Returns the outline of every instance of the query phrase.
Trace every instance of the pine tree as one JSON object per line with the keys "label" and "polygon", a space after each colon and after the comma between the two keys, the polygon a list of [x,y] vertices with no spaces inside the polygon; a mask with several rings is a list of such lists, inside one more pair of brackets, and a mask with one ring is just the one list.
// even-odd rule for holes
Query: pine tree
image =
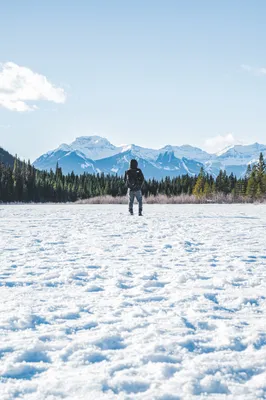
{"label": "pine tree", "polygon": [[261,197],[265,192],[264,179],[263,180],[265,173],[266,169],[266,165],[264,161],[264,158],[262,153],[260,153],[259,161],[257,165],[256,166],[256,170],[257,186],[257,197]]}
{"label": "pine tree", "polygon": [[206,181],[204,185],[203,194],[206,198],[209,198],[212,192],[212,190],[210,184]]}
{"label": "pine tree", "polygon": [[255,199],[257,191],[256,173],[256,169],[254,167],[248,180],[248,182],[246,192],[247,196],[251,197],[251,199]]}
{"label": "pine tree", "polygon": [[251,166],[249,163],[248,165],[245,176],[248,178],[250,177],[252,171]]}
{"label": "pine tree", "polygon": [[205,176],[203,168],[201,168],[200,173],[198,177],[192,193],[197,197],[199,198],[203,196],[204,194],[205,180]]}

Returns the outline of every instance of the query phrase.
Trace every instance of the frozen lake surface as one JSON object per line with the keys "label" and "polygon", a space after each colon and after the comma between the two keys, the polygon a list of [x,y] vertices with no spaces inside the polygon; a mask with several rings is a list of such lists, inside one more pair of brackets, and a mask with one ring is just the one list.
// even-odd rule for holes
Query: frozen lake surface
{"label": "frozen lake surface", "polygon": [[128,216],[126,206],[46,205],[0,206],[0,399],[54,400],[59,399],[130,399],[134,400],[221,399],[243,400],[266,399],[266,207],[262,205],[163,205],[145,206],[145,217]]}

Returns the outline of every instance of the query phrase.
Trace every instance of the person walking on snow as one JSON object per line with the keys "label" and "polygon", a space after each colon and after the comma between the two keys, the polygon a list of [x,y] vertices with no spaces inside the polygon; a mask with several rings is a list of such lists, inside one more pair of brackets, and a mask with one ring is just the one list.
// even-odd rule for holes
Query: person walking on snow
{"label": "person walking on snow", "polygon": [[128,190],[128,202],[129,212],[132,216],[133,214],[133,207],[135,196],[137,200],[139,208],[139,216],[142,216],[142,193],[141,189],[144,181],[144,177],[142,171],[138,167],[138,162],[135,160],[133,158],[130,162],[130,168],[125,172],[125,176],[124,179],[126,183]]}

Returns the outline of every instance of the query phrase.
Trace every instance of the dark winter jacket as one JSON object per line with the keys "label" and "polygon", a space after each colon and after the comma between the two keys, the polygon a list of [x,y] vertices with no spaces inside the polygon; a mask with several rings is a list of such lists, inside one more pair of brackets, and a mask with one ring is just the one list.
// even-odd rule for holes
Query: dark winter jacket
{"label": "dark winter jacket", "polygon": [[135,191],[140,190],[142,186],[144,181],[144,177],[142,172],[141,169],[138,168],[138,164],[136,160],[131,160],[130,167],[125,173],[125,175],[124,179],[128,188]]}

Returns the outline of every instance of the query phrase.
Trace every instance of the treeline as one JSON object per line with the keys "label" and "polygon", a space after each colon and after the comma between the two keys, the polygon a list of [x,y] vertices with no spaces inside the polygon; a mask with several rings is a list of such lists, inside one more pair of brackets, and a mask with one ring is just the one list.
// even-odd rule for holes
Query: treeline
{"label": "treeline", "polygon": [[236,199],[246,197],[246,199],[250,201],[259,200],[264,200],[266,196],[266,165],[262,153],[260,153],[259,162],[251,167],[249,164],[244,178],[237,179],[233,174],[228,176],[225,171],[220,171],[220,172],[216,179],[210,176],[205,174],[203,168],[197,178],[196,183],[191,193],[197,197],[213,198],[216,193],[222,193],[225,195],[232,195]]}
{"label": "treeline", "polygon": [[[119,176],[99,174],[95,175],[85,173],[81,175],[75,175],[73,172],[67,175],[63,175],[62,170],[57,164],[56,171],[40,171],[35,168],[28,162],[21,162],[16,156],[13,167],[0,162],[0,202],[73,202],[82,199],[87,199],[102,196],[110,196],[114,197],[125,196],[127,191],[123,178]],[[245,177],[238,179],[232,174],[228,176],[225,171],[220,171],[219,175],[215,178],[201,170],[199,175],[194,177],[193,176],[185,175],[172,178],[167,177],[159,181],[154,179],[145,181],[143,188],[143,193],[145,197],[164,195],[170,197],[185,195],[192,195],[199,199],[212,201],[211,200],[217,198],[217,194],[230,195],[230,199],[251,201],[265,199],[266,195],[266,168],[262,153],[258,163],[248,168]]]}

